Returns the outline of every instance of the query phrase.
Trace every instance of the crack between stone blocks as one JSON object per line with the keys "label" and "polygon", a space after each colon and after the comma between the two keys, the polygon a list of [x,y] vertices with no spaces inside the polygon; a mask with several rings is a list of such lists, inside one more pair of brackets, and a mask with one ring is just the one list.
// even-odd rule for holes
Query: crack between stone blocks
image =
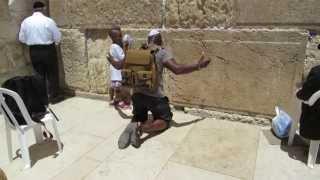
{"label": "crack between stone blocks", "polygon": [[162,10],[161,17],[162,15],[161,20],[161,28],[164,29],[165,29],[166,19],[166,12],[167,14],[166,9],[166,0],[162,0]]}
{"label": "crack between stone blocks", "polygon": [[89,68],[89,59],[88,44],[88,35],[89,37],[88,32],[89,34],[88,29],[85,29],[84,37],[85,39],[85,53],[86,63],[87,69],[86,76],[88,80],[89,84],[88,85],[88,92],[91,92],[92,88],[92,84],[89,75],[90,77]]}

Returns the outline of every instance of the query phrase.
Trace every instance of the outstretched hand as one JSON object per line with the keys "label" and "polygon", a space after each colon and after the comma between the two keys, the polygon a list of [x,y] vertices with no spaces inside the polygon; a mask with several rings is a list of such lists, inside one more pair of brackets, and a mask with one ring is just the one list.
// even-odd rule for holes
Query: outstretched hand
{"label": "outstretched hand", "polygon": [[201,56],[198,62],[199,69],[202,68],[204,68],[208,66],[211,61],[212,60],[208,57],[205,57],[205,53],[203,51],[201,55]]}

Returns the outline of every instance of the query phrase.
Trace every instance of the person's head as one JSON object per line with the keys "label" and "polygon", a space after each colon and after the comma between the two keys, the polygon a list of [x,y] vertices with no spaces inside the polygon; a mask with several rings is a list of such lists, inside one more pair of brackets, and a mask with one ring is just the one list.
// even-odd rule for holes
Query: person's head
{"label": "person's head", "polygon": [[33,7],[33,11],[36,12],[44,12],[45,8],[46,8],[44,3],[39,1],[35,1],[37,2],[34,2]]}
{"label": "person's head", "polygon": [[148,35],[148,43],[149,47],[151,44],[151,46],[153,45],[162,46],[163,44],[162,38],[160,33],[161,32],[155,29],[154,29],[150,31]]}
{"label": "person's head", "polygon": [[129,49],[133,47],[134,40],[129,34],[125,34],[123,37],[123,42],[125,49]]}
{"label": "person's head", "polygon": [[122,48],[123,46],[122,37],[122,33],[120,27],[118,26],[114,26],[116,27],[112,27],[109,31],[108,33],[113,43],[120,45]]}

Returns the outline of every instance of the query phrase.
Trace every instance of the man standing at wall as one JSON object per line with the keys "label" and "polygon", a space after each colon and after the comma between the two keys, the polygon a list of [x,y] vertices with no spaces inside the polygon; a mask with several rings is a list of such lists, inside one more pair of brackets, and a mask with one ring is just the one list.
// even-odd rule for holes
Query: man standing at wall
{"label": "man standing at wall", "polygon": [[[133,118],[131,122],[120,136],[118,143],[120,149],[126,148],[130,143],[135,147],[140,146],[140,137],[141,133],[155,133],[163,131],[170,127],[170,123],[172,119],[172,113],[169,104],[169,99],[164,95],[163,72],[165,67],[175,74],[187,74],[201,69],[207,67],[210,62],[210,58],[205,58],[203,53],[198,62],[191,64],[179,64],[174,58],[170,51],[163,47],[163,43],[161,35],[158,30],[152,30],[148,35],[148,48],[155,53],[155,60],[157,68],[157,82],[155,91],[147,88],[134,88],[134,92],[132,97],[133,107]],[[115,61],[110,55],[107,60],[116,68],[122,69],[125,61]],[[152,111],[153,119],[148,119],[148,111]]]}
{"label": "man standing at wall", "polygon": [[61,39],[61,34],[55,22],[51,18],[47,17],[43,14],[46,9],[46,7],[44,3],[38,1],[33,4],[34,13],[29,17],[24,20],[21,25],[19,35],[19,40],[29,46],[30,52],[30,58],[34,69],[36,73],[42,77],[46,83],[48,92],[49,101],[53,103],[58,100],[59,82],[58,62],[57,57],[56,45],[58,45]]}

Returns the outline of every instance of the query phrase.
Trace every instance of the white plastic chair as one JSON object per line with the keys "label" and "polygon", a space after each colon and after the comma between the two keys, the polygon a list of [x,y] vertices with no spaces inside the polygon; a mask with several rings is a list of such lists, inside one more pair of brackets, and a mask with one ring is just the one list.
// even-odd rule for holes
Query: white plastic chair
{"label": "white plastic chair", "polygon": [[[306,101],[304,101],[297,99],[297,103],[296,107],[297,107],[295,116],[294,117],[294,121],[291,127],[289,135],[288,144],[289,145],[291,146],[293,142],[294,138],[295,135],[297,131],[301,113],[302,103],[306,104],[309,106],[313,106],[316,101],[320,98],[320,90],[316,92]],[[316,161],[320,143],[320,140],[310,140],[310,144],[308,156],[308,161],[307,163],[308,167],[313,168]]]}
{"label": "white plastic chair", "polygon": [[[4,88],[0,88],[0,113],[4,116],[6,129],[8,152],[9,161],[11,162],[13,158],[12,153],[12,146],[11,129],[16,130],[18,134],[19,138],[22,155],[22,157],[25,163],[25,169],[29,168],[31,167],[31,163],[29,151],[29,148],[27,144],[27,139],[26,132],[31,129],[33,129],[37,144],[43,141],[41,129],[41,125],[32,121],[32,120],[21,97],[15,92]],[[12,112],[6,104],[4,95],[11,96],[16,102],[22,114],[22,115],[26,122],[26,125],[19,125]],[[57,141],[59,152],[57,153],[62,153],[62,146],[60,138],[57,127],[56,122],[55,116],[50,113],[47,113],[44,118],[40,120],[45,123],[51,121],[52,125],[54,129],[54,133]],[[11,119],[14,125],[10,121]]]}

